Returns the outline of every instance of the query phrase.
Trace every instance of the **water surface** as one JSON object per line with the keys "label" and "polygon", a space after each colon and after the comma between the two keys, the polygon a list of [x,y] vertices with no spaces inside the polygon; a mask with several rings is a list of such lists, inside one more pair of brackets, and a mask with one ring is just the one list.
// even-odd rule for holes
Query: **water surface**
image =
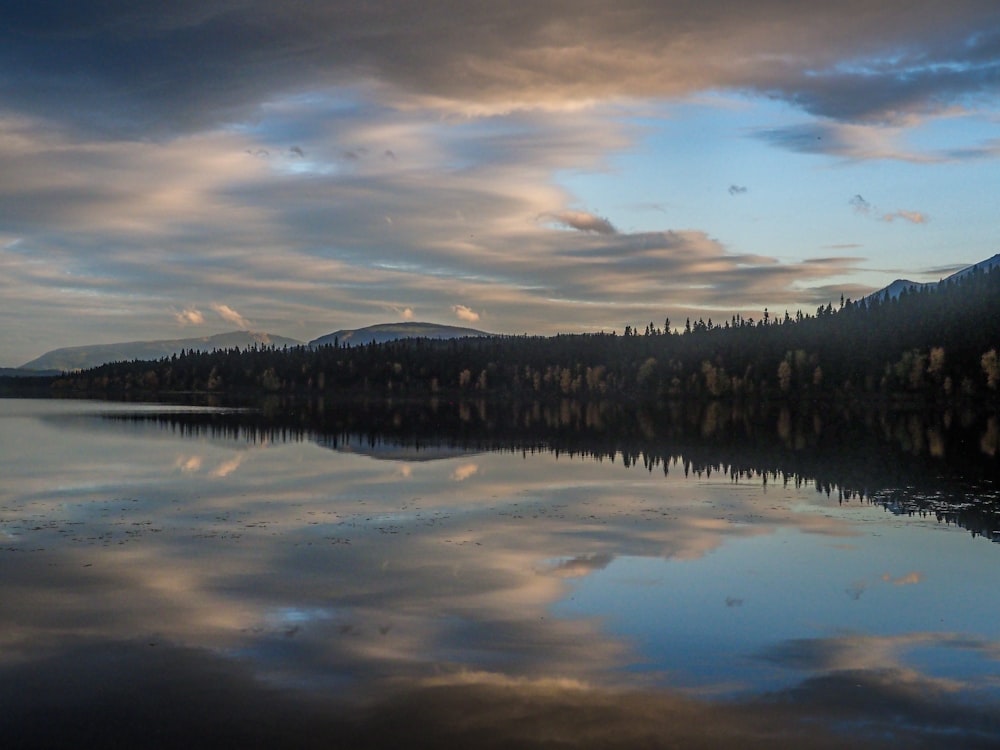
{"label": "water surface", "polygon": [[778,413],[764,433],[704,414],[687,426],[661,413],[623,425],[562,405],[553,418],[491,415],[483,405],[444,405],[437,411],[331,408],[319,422],[281,405],[264,412],[88,402],[0,400],[0,691],[5,735],[17,746],[79,746],[81,739],[151,746],[227,743],[351,747],[464,745],[471,746],[737,746],[1000,746],[1000,544],[994,544],[996,453],[990,453],[989,420],[955,419],[955,434],[924,418],[878,429],[878,455],[852,461],[825,448],[823,424]]}

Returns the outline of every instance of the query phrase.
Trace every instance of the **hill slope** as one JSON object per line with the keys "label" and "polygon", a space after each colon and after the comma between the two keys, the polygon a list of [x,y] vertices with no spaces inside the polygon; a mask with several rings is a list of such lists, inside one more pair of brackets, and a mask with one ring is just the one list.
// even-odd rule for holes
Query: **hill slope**
{"label": "hill slope", "polygon": [[61,374],[61,370],[40,370],[17,368],[10,368],[2,367],[0,370],[0,377],[44,377]]}
{"label": "hill slope", "polygon": [[373,343],[382,343],[407,338],[447,339],[469,337],[485,337],[494,335],[478,330],[469,328],[420,322],[398,322],[400,323],[379,324],[357,329],[344,329],[320,337],[309,342],[309,347],[315,347],[334,344],[335,341],[342,345],[358,346]]}
{"label": "hill slope", "polygon": [[129,342],[61,348],[50,351],[22,366],[22,370],[47,370],[68,371],[86,369],[114,361],[153,360],[171,356],[183,350],[211,351],[215,349],[243,348],[255,345],[283,347],[302,345],[298,340],[259,332],[235,331],[201,338]]}
{"label": "hill slope", "polygon": [[976,271],[987,272],[1000,265],[1000,252],[990,258],[964,268],[937,282],[920,283],[904,279],[897,279],[887,286],[867,296],[864,300],[881,299],[897,299],[904,290],[917,291],[923,288],[934,288],[940,283],[959,280]]}

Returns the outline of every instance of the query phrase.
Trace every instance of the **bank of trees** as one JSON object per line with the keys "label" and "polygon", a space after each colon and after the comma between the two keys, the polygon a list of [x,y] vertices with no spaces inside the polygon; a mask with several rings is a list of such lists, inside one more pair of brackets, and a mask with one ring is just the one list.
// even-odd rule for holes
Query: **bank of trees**
{"label": "bank of trees", "polygon": [[677,398],[780,399],[845,398],[867,396],[919,399],[995,397],[1000,385],[1000,275],[1000,269],[887,298],[824,305],[813,314],[764,314],[755,319],[735,315],[724,322],[687,320],[679,332],[649,324],[625,326],[624,333],[472,338],[443,341],[415,339],[353,347],[342,346],[234,349],[186,353],[152,362],[120,362],[55,379],[51,386],[60,391],[182,391],[384,395],[406,397],[461,394],[504,397],[613,398],[660,401]]}

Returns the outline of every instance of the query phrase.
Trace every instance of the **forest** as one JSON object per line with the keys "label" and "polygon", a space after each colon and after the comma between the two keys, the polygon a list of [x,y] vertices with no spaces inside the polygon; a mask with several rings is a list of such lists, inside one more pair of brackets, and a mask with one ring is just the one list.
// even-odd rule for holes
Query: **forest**
{"label": "forest", "polygon": [[1000,267],[916,290],[905,290],[896,298],[885,296],[822,305],[812,314],[774,314],[766,309],[757,318],[735,315],[724,321],[703,320],[625,325],[623,333],[564,334],[553,336],[499,336],[445,340],[413,339],[351,347],[337,342],[322,347],[258,347],[201,352],[189,351],[156,361],[119,362],[56,377],[8,379],[2,383],[3,392],[44,391],[56,394],[188,393],[251,394],[281,393],[353,398],[359,395],[416,399],[428,396],[551,399],[616,399],[660,404],[677,399],[781,400],[880,399],[925,403],[972,398],[996,404],[1000,377]]}

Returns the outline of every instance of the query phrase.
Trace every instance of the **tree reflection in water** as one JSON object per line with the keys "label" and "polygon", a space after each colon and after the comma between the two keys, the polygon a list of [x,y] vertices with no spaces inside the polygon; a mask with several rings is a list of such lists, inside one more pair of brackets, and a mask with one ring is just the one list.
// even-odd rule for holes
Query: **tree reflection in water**
{"label": "tree reflection in water", "polygon": [[[996,697],[988,690],[998,651],[989,593],[997,578],[987,567],[997,547],[982,542],[998,524],[996,418],[970,409],[929,413],[691,403],[651,412],[604,403],[298,403],[276,399],[248,408],[191,409],[97,404],[50,407],[11,442],[3,461],[0,641],[0,726],[13,747],[125,746],[478,747],[994,747],[1000,743]],[[713,649],[731,671],[710,678],[734,682],[737,668],[770,678],[707,698],[678,675]],[[894,518],[876,508],[963,526],[975,541],[928,522],[854,524],[854,519]],[[944,544],[972,551],[953,567],[933,567]],[[588,610],[581,602],[596,591],[603,609]],[[806,512],[792,506],[805,498],[817,500]]]}
{"label": "tree reflection in water", "polygon": [[310,440],[333,449],[351,449],[385,455],[394,448],[417,460],[447,451],[532,453],[542,451],[665,471],[679,463],[687,476],[720,473],[733,479],[796,484],[813,483],[818,491],[845,500],[861,500],[880,504],[894,513],[934,514],[941,521],[960,525],[976,535],[992,536],[1000,527],[1000,489],[999,417],[970,408],[937,410],[842,409],[710,402],[675,403],[658,411],[612,403],[569,400],[495,405],[483,400],[419,404],[376,401],[349,405],[326,402],[270,399],[252,409],[193,412],[107,414],[108,420],[152,425],[184,435],[204,435],[253,443]]}

